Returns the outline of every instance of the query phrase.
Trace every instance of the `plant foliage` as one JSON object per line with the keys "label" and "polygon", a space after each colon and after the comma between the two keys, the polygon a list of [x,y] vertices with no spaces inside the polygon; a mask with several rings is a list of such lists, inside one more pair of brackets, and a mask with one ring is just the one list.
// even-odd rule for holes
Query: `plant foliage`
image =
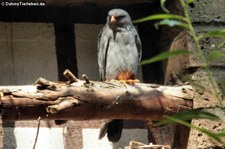
{"label": "plant foliage", "polygon": [[[225,30],[218,30],[210,31],[204,34],[197,35],[190,19],[188,9],[187,10],[188,5],[196,2],[196,0],[179,0],[184,12],[184,16],[173,14],[165,7],[166,0],[160,0],[160,4],[162,9],[166,13],[151,15],[134,21],[134,23],[139,23],[149,21],[153,21],[157,20],[158,22],[155,23],[155,27],[158,28],[162,25],[166,25],[172,27],[178,26],[187,29],[191,34],[193,38],[195,44],[197,48],[197,54],[202,62],[204,70],[207,72],[208,79],[212,86],[212,91],[222,107],[224,107],[222,103],[222,97],[217,93],[219,92],[217,86],[210,70],[209,63],[220,59],[225,57],[225,52],[217,49],[212,50],[209,54],[207,60],[205,57],[199,41],[203,38],[211,37],[213,38],[217,37],[218,38],[225,38]],[[194,109],[182,112],[181,112],[173,116],[169,116],[164,120],[155,124],[156,125],[163,125],[175,122],[183,125],[197,130],[207,135],[222,144],[225,145],[225,144],[222,140],[223,137],[225,137],[225,131],[213,132],[193,125],[187,121],[194,119],[220,120],[220,118],[216,115],[206,111],[198,109]],[[183,49],[182,50],[168,51],[162,53],[144,61],[140,62],[140,65],[144,65],[167,59],[170,57],[186,54],[193,54],[187,50]],[[221,79],[221,88],[225,90],[225,81]],[[225,39],[224,42],[220,43],[217,48],[220,48],[225,45]]]}

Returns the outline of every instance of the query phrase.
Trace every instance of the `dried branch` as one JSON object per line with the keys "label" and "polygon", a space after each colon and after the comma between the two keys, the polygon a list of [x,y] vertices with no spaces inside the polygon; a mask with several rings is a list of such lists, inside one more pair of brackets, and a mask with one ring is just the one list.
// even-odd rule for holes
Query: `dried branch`
{"label": "dried branch", "polygon": [[38,121],[37,119],[38,123],[37,130],[35,140],[33,147],[33,149],[37,148],[36,147],[37,142],[39,134],[40,127],[41,117],[38,117]]}
{"label": "dried branch", "polygon": [[90,82],[88,77],[84,74],[83,73],[82,77],[85,81],[87,85],[88,84],[90,83]]}
{"label": "dried branch", "polygon": [[130,119],[153,120],[159,120],[163,118],[167,115],[173,114],[183,110],[192,108],[192,100],[194,96],[194,93],[190,85],[178,86],[164,86],[153,84],[136,83],[132,85],[124,85],[124,83],[116,82],[106,82],[90,81],[86,75],[83,75],[84,81],[78,79],[73,83],[69,84],[60,82],[52,82],[42,78],[38,79],[34,85],[26,86],[4,86],[0,87],[0,93],[2,96],[0,97],[2,114],[3,120],[31,120],[40,117],[43,119],[72,120],[110,119]]}
{"label": "dried branch", "polygon": [[147,145],[148,144],[140,143],[142,142],[131,141],[129,145],[130,146],[125,147],[125,149],[170,149],[170,146],[168,145],[155,145],[151,143]]}
{"label": "dried branch", "polygon": [[70,84],[76,82],[78,82],[78,79],[74,76],[72,72],[67,69],[66,69],[63,74],[68,80]]}

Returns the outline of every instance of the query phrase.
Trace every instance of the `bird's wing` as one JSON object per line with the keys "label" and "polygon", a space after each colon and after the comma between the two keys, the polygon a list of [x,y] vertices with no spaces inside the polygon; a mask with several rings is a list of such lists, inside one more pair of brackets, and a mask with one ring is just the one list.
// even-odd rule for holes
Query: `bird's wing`
{"label": "bird's wing", "polygon": [[101,81],[105,81],[106,80],[105,76],[107,57],[108,47],[110,39],[109,32],[109,27],[106,25],[105,25],[99,34],[98,39],[97,54],[98,52],[98,63],[99,67],[100,79]]}
{"label": "bird's wing", "polygon": [[134,27],[135,33],[134,31],[135,35],[135,42],[137,47],[138,53],[138,57],[139,63],[141,61],[142,53],[142,48],[140,39],[138,34],[135,28]]}

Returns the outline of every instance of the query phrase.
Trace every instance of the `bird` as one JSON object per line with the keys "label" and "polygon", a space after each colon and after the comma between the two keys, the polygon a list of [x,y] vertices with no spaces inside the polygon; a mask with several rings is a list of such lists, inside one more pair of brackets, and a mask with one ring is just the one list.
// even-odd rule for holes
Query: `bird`
{"label": "bird", "polygon": [[[133,25],[130,15],[126,11],[122,9],[117,8],[109,11],[107,16],[106,23],[100,32],[98,38],[97,52],[99,71],[101,81],[120,80],[120,81],[135,80],[137,74],[138,64],[141,59],[142,52],[141,43],[139,36],[137,31]],[[101,129],[99,135],[99,139],[101,139],[107,134],[108,140],[112,142],[118,142],[121,137],[123,126],[123,120],[119,119],[115,119],[105,123]]]}

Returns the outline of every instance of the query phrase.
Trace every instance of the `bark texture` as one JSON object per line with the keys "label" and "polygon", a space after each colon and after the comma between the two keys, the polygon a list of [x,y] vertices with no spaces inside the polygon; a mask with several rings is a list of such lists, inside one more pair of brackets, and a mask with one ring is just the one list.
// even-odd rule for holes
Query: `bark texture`
{"label": "bark texture", "polygon": [[164,86],[153,84],[136,83],[131,85],[119,82],[103,82],[91,81],[87,78],[84,80],[77,80],[68,83],[58,82],[51,82],[45,79],[41,78],[36,81],[35,85],[23,86],[4,86],[0,87],[1,97],[0,96],[2,115],[3,120],[13,121],[38,119],[39,116],[43,119],[72,120],[82,120],[105,119],[124,119],[159,120],[163,118],[167,115],[173,114],[183,110],[192,108],[192,100],[194,96],[194,93],[190,85],[178,86]]}

